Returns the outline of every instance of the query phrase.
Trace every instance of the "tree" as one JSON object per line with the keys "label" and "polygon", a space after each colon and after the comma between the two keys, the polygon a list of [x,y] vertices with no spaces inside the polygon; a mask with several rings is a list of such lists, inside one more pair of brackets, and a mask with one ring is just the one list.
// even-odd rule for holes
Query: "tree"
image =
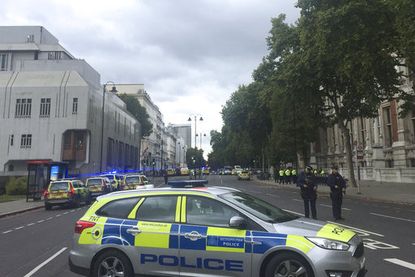
{"label": "tree", "polygon": [[127,109],[128,113],[129,112],[140,122],[141,126],[141,131],[142,137],[146,137],[150,135],[152,132],[153,125],[152,124],[149,120],[149,116],[146,110],[133,95],[125,94],[121,94],[117,96],[125,103],[126,103]]}
{"label": "tree", "polygon": [[347,155],[347,162],[352,183],[356,187],[353,167],[349,125],[352,119],[358,117],[375,117],[381,102],[403,93],[398,89],[400,73],[394,69],[399,65],[399,60],[394,54],[393,39],[394,31],[390,20],[393,16],[383,0],[376,0],[335,1],[329,0],[300,0],[297,5],[302,9],[299,24],[301,67],[308,69],[309,74],[313,75],[315,80],[314,90],[310,91],[313,96],[321,101],[324,118],[328,124],[338,124],[344,136]]}
{"label": "tree", "polygon": [[206,162],[203,156],[203,151],[202,149],[192,148],[188,148],[186,154],[186,162],[189,168],[200,168],[206,166]]}

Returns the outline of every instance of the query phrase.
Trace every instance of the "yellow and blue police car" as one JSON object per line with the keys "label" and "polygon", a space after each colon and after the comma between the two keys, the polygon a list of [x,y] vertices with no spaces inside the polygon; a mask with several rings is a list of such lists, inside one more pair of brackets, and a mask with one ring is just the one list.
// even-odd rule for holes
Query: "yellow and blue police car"
{"label": "yellow and blue police car", "polygon": [[299,217],[284,211],[264,201],[234,189],[223,187],[204,187],[199,180],[170,182],[172,187],[164,188],[116,192],[99,197],[81,219],[76,222],[74,241],[69,257],[69,264],[71,271],[88,276],[200,276],[208,277],[219,276],[267,277],[281,276],[294,277],[360,277],[366,274],[363,242],[354,232],[335,225]]}

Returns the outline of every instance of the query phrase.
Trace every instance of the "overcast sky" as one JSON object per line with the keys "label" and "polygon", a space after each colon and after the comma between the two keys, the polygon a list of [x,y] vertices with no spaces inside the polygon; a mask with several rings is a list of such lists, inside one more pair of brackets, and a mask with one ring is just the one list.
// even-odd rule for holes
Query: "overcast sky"
{"label": "overcast sky", "polygon": [[[223,123],[220,115],[221,107],[240,84],[250,84],[252,71],[256,68],[267,51],[265,39],[271,27],[270,19],[284,12],[289,22],[294,22],[298,16],[298,10],[294,7],[297,0],[94,0],[1,0],[0,21],[2,25],[42,25],[59,39],[60,43],[77,58],[84,59],[100,73],[102,84],[109,80],[118,83],[142,83],[162,113],[166,124],[171,123],[179,124],[188,123],[187,118],[192,114],[201,114],[205,120],[198,123],[197,132],[209,133],[213,129],[220,130]],[[208,136],[203,142],[205,152],[210,151]],[[194,122],[192,122],[192,135],[194,130]]]}

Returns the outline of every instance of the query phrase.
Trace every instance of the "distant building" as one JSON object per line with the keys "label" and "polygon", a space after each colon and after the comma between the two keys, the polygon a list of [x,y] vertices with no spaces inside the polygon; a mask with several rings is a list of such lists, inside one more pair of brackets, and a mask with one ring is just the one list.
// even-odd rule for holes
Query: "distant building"
{"label": "distant building", "polygon": [[178,137],[184,138],[183,139],[186,147],[189,148],[191,147],[191,142],[192,138],[191,133],[191,124],[169,124],[169,126],[172,130],[174,134]]}
{"label": "distant building", "polygon": [[[27,176],[27,169],[31,166],[36,168],[31,177],[44,179],[61,177],[65,170],[70,174],[90,174],[104,170],[126,170],[138,168],[140,145],[140,123],[127,112],[125,104],[115,95],[107,92],[105,102],[105,123],[102,141],[102,100],[103,92],[99,73],[84,60],[78,60],[59,44],[58,40],[44,28],[39,26],[6,27],[2,26],[0,33],[0,176]],[[52,165],[58,166],[61,172],[50,172]],[[101,147],[103,150],[101,162]]]}
{"label": "distant building", "polygon": [[[379,109],[377,118],[355,118],[349,126],[352,144],[354,169],[356,177],[358,176],[358,165],[359,167],[361,179],[394,182],[402,182],[415,183],[415,108],[404,118],[399,117],[400,106],[402,103],[397,100],[383,102]],[[334,164],[338,165],[344,173],[348,173],[346,158],[346,152],[344,138],[340,129],[336,126],[320,130],[319,135],[319,139],[316,143],[312,144],[311,151],[311,163],[318,167],[327,168]],[[402,89],[410,93],[414,93],[412,89],[412,84],[409,79],[403,79]]]}
{"label": "distant building", "polygon": [[166,149],[165,145],[161,146],[166,142],[163,138],[164,123],[163,118],[158,106],[152,101],[149,95],[145,90],[143,84],[116,84],[117,89],[119,94],[124,94],[134,95],[139,102],[146,110],[149,116],[149,119],[153,126],[152,133],[147,137],[142,138],[141,143],[141,166],[144,168],[148,168],[152,169],[154,161],[155,170],[163,167],[163,160],[166,156]]}

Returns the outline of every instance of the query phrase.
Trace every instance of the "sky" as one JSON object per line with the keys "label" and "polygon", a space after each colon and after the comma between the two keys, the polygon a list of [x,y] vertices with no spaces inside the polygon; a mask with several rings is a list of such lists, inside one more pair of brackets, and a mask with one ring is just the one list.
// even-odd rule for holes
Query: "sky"
{"label": "sky", "polygon": [[[41,25],[51,32],[69,52],[79,59],[84,59],[101,74],[101,83],[109,81],[117,83],[136,83],[143,84],[153,101],[161,110],[165,124],[185,124],[190,115],[202,116],[204,120],[197,123],[197,133],[205,133],[208,137],[203,137],[202,146],[206,154],[211,150],[209,133],[211,129],[220,131],[223,124],[220,112],[233,92],[237,90],[239,85],[248,84],[252,81],[251,74],[267,53],[266,38],[271,27],[271,19],[282,13],[287,14],[287,22],[294,23],[300,13],[295,7],[296,0],[105,0],[1,0],[0,22],[4,25]],[[194,121],[192,121],[192,135],[194,135]],[[201,143],[198,138],[197,147]]]}

